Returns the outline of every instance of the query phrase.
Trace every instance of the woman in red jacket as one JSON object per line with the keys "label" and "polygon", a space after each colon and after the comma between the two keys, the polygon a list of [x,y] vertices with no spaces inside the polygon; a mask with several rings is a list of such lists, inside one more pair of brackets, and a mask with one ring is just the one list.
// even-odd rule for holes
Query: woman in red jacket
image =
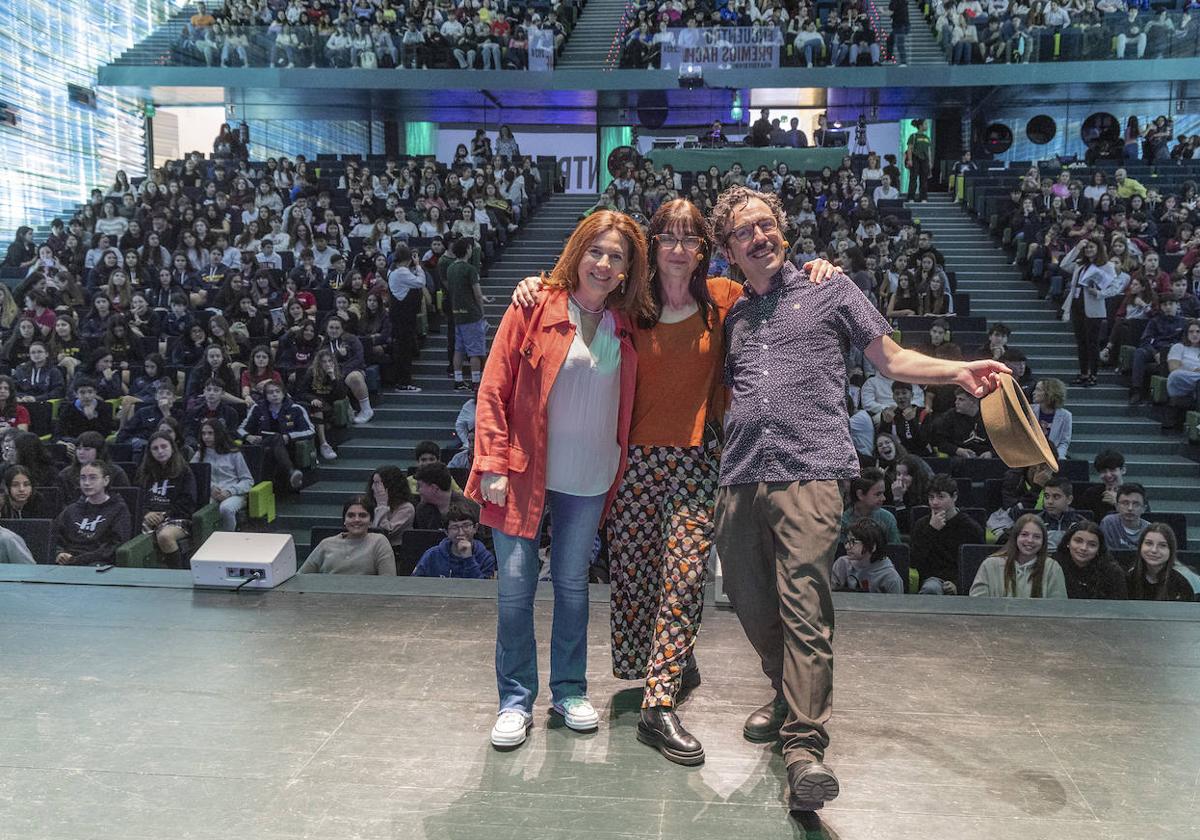
{"label": "woman in red jacket", "polygon": [[613,499],[625,464],[637,370],[630,320],[650,311],[645,237],[628,216],[601,210],[582,221],[569,239],[537,305],[531,309],[509,308],[496,334],[477,397],[476,453],[466,495],[482,503],[481,522],[493,528],[498,566],[498,624],[496,667],[500,706],[491,741],[498,748],[513,748],[525,742],[539,685],[532,605],[537,583],[540,524],[547,509],[552,515],[551,575],[556,600],[551,639],[551,705],[570,728],[581,731],[596,729],[598,716],[587,698],[586,670],[588,602],[587,580],[595,536]]}

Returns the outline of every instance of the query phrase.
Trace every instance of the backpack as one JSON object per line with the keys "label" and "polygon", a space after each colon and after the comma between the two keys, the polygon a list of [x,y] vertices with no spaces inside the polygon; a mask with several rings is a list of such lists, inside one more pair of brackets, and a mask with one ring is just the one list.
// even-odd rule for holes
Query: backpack
{"label": "backpack", "polygon": [[363,50],[359,55],[359,63],[360,67],[368,69],[375,69],[377,66],[377,58],[374,52],[369,50]]}

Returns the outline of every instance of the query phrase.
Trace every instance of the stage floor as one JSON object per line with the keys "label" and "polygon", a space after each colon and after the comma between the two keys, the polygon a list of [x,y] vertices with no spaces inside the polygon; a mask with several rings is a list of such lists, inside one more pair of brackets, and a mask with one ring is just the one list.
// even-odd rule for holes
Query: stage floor
{"label": "stage floor", "polygon": [[[598,733],[582,736],[549,724],[542,697],[530,741],[516,753],[496,754],[486,741],[496,708],[492,667],[495,608],[489,600],[446,597],[202,592],[188,590],[0,583],[0,837],[4,840],[210,840],[426,838],[473,840],[788,838],[805,836],[784,810],[784,767],[778,751],[740,738],[743,716],[769,697],[764,680],[732,612],[708,609],[697,654],[705,682],[683,709],[683,719],[707,747],[707,764],[692,770],[672,765],[634,739],[639,692],[608,676],[607,608],[592,605],[590,691],[604,718]],[[1200,623],[1188,620],[1100,619],[875,612],[858,608],[838,611],[835,705],[829,760],[841,777],[844,795],[824,810],[823,837],[851,840],[1018,838],[1025,840],[1193,840],[1200,835],[1197,795],[1200,772]],[[549,602],[538,602],[539,627],[548,628]]]}

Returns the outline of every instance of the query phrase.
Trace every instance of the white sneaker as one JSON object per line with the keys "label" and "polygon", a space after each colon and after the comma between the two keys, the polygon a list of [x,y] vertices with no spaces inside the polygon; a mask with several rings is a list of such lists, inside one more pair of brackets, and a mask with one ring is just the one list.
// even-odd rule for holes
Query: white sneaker
{"label": "white sneaker", "polygon": [[374,410],[370,408],[367,408],[354,415],[353,419],[353,423],[358,424],[364,424],[369,422],[374,416]]}
{"label": "white sneaker", "polygon": [[332,446],[327,443],[323,443],[320,448],[320,453],[321,457],[327,460],[336,460],[338,456]]}
{"label": "white sneaker", "polygon": [[297,491],[301,490],[303,486],[303,473],[297,469],[292,471],[290,478],[290,484],[293,489]]}
{"label": "white sneaker", "polygon": [[552,710],[563,716],[566,726],[572,730],[586,732],[595,730],[598,726],[599,720],[598,714],[590,702],[586,697],[579,696],[566,698],[560,702],[552,704]]}
{"label": "white sneaker", "polygon": [[492,729],[490,737],[492,745],[498,749],[511,749],[523,744],[532,725],[532,719],[518,710],[505,710],[500,713]]}

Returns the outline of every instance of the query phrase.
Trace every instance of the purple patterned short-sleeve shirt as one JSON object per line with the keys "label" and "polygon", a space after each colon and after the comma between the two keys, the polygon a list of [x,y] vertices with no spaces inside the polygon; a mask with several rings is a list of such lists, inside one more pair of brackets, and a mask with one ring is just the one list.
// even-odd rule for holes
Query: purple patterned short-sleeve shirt
{"label": "purple patterned short-sleeve shirt", "polygon": [[848,345],[863,350],[875,339],[891,333],[892,327],[848,277],[840,273],[820,285],[812,285],[804,272],[788,262],[773,279],[769,292],[758,296],[749,285],[724,320],[727,351],[724,377],[731,394],[720,473],[720,486],[750,483],[852,478],[859,474],[859,464],[850,436],[845,400],[847,382],[844,355]]}

